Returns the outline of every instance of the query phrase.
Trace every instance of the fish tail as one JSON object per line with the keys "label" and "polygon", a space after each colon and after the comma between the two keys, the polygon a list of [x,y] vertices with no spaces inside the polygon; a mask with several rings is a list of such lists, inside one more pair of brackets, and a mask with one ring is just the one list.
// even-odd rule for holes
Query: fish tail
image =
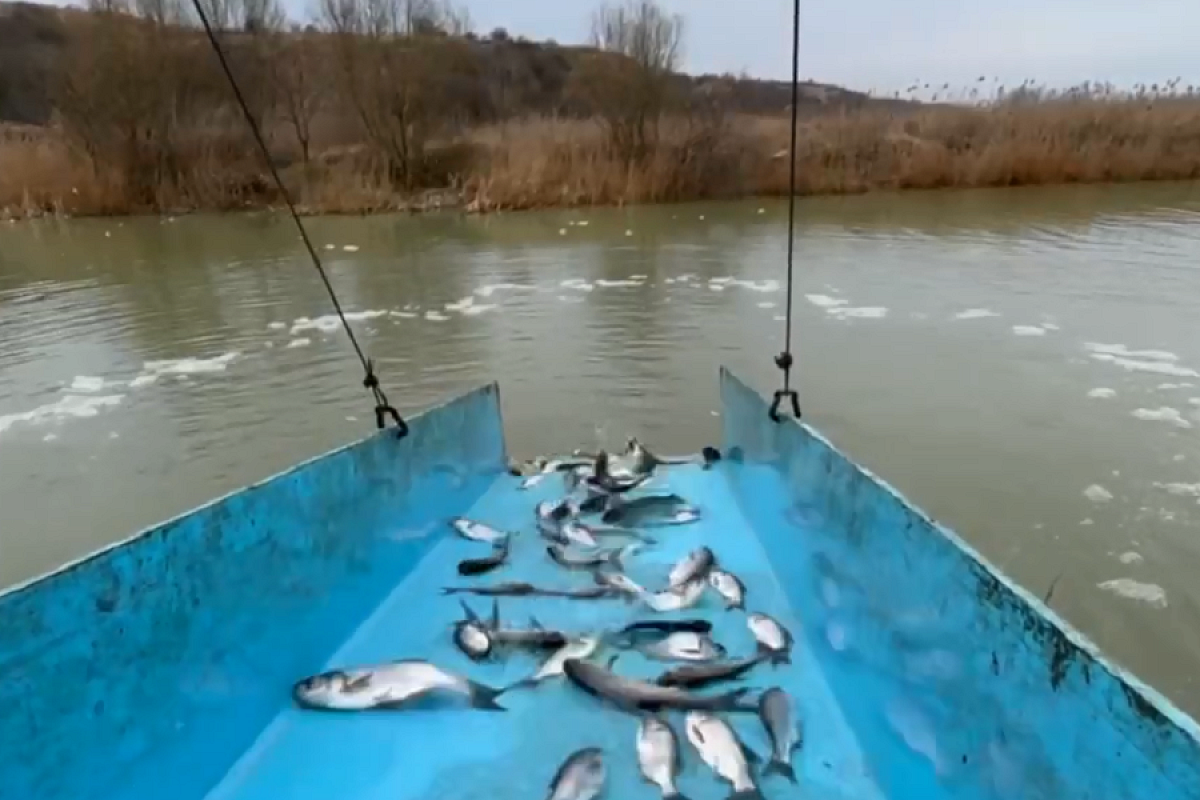
{"label": "fish tail", "polygon": [[781,775],[794,784],[798,782],[792,765],[780,759],[773,757],[763,770],[763,776],[775,774]]}
{"label": "fish tail", "polygon": [[729,796],[728,800],[765,800],[757,787],[752,787],[748,789],[740,791],[736,791]]}
{"label": "fish tail", "polygon": [[773,665],[777,666],[781,664],[785,665],[789,665],[792,663],[790,653],[786,651],[777,651],[771,655],[770,660]]}
{"label": "fish tail", "polygon": [[468,680],[471,706],[477,709],[496,711],[507,711],[505,707],[496,702],[496,698],[504,693],[506,689],[497,689],[483,684]]}
{"label": "fish tail", "polygon": [[745,695],[749,692],[749,688],[743,687],[712,697],[714,710],[737,711],[755,711],[758,709],[753,705],[744,705],[742,701]]}

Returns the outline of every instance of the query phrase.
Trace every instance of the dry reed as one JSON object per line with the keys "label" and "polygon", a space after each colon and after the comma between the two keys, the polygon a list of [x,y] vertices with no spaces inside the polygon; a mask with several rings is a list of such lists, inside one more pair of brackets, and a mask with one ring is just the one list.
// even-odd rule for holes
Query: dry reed
{"label": "dry reed", "polygon": [[[657,142],[644,162],[630,165],[612,153],[600,121],[550,118],[522,119],[476,129],[434,151],[438,160],[428,189],[416,195],[399,193],[379,170],[364,159],[342,155],[354,147],[327,148],[306,169],[296,165],[285,172],[307,212],[352,213],[446,205],[448,195],[472,211],[679,201],[704,198],[786,194],[788,183],[788,126],[785,118],[737,116],[720,119],[669,118],[661,121]],[[803,120],[798,143],[798,191],[802,194],[832,194],[901,189],[1189,179],[1200,178],[1200,100],[1166,99],[1079,100],[982,107],[930,106],[907,115],[869,110],[821,113]],[[146,210],[147,201],[130,198],[118,181],[92,170],[54,128],[0,128],[0,215],[109,214]],[[269,205],[277,201],[260,168],[245,155],[230,157],[240,139],[226,133],[191,147],[185,174],[176,174],[150,206],[159,209],[227,209]]]}

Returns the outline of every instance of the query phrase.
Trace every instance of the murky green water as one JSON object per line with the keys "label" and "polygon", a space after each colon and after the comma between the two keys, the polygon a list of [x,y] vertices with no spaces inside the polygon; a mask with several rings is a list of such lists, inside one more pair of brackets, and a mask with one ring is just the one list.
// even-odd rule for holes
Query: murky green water
{"label": "murky green water", "polygon": [[[1200,186],[1156,185],[819,199],[801,202],[796,301],[798,374],[807,418],[1039,594],[1059,575],[1052,604],[1119,660],[1193,710],[1200,709],[1200,635],[1193,623],[1200,603],[1200,330]],[[330,324],[328,300],[285,219],[246,217],[76,221],[0,226],[0,585],[19,581],[371,430],[370,404],[345,335]],[[663,451],[687,451],[716,438],[716,369],[725,362],[769,391],[778,382],[771,358],[781,348],[786,207],[782,203],[746,203],[475,217],[445,216],[310,220],[337,287],[395,402],[409,412],[484,381],[500,380],[511,450],[525,455],[641,435]]]}

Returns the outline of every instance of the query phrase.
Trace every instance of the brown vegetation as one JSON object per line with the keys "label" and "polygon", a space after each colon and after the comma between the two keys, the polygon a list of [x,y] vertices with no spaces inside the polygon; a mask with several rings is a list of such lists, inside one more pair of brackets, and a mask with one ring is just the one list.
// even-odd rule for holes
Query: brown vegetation
{"label": "brown vegetation", "polygon": [[[314,25],[287,28],[275,0],[202,0],[221,34],[253,115],[265,131],[273,158],[304,210],[338,213],[460,204],[480,210],[786,194],[788,182],[787,86],[729,76],[690,78],[677,74],[683,22],[646,0],[603,6],[594,14],[591,46],[569,48],[510,39],[502,30],[482,39],[470,34],[467,18],[440,0],[323,0]],[[27,74],[0,73],[0,119],[12,97],[31,124],[0,124],[0,215],[100,214],[264,207],[279,202],[212,54],[177,0],[107,0],[90,11],[30,11],[28,6],[0,5],[0,42],[14,17],[32,31],[40,49]],[[806,195],[870,190],[1200,178],[1200,99],[1173,86],[1121,95],[1107,87],[1045,96],[1027,86],[969,105],[924,105],[805,85],[798,150],[798,189]]]}

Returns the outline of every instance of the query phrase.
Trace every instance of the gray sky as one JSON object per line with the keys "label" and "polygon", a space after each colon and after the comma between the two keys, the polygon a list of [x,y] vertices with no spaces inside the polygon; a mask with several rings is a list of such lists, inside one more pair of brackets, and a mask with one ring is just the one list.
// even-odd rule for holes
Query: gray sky
{"label": "gray sky", "polygon": [[[1184,83],[1200,83],[1200,0],[952,0],[802,0],[801,76],[862,89],[900,90],[916,79],[933,84],[972,85],[981,74],[1012,86],[1029,77],[1052,86],[1106,80],[1125,86],[1141,81],[1151,84],[1182,75]],[[692,72],[747,72],[757,77],[789,77],[791,0],[660,0],[686,19],[685,68]],[[568,43],[585,41],[594,0],[455,0],[469,9],[476,31],[485,32],[504,26],[511,34]],[[304,17],[312,0],[282,0],[294,17]]]}

